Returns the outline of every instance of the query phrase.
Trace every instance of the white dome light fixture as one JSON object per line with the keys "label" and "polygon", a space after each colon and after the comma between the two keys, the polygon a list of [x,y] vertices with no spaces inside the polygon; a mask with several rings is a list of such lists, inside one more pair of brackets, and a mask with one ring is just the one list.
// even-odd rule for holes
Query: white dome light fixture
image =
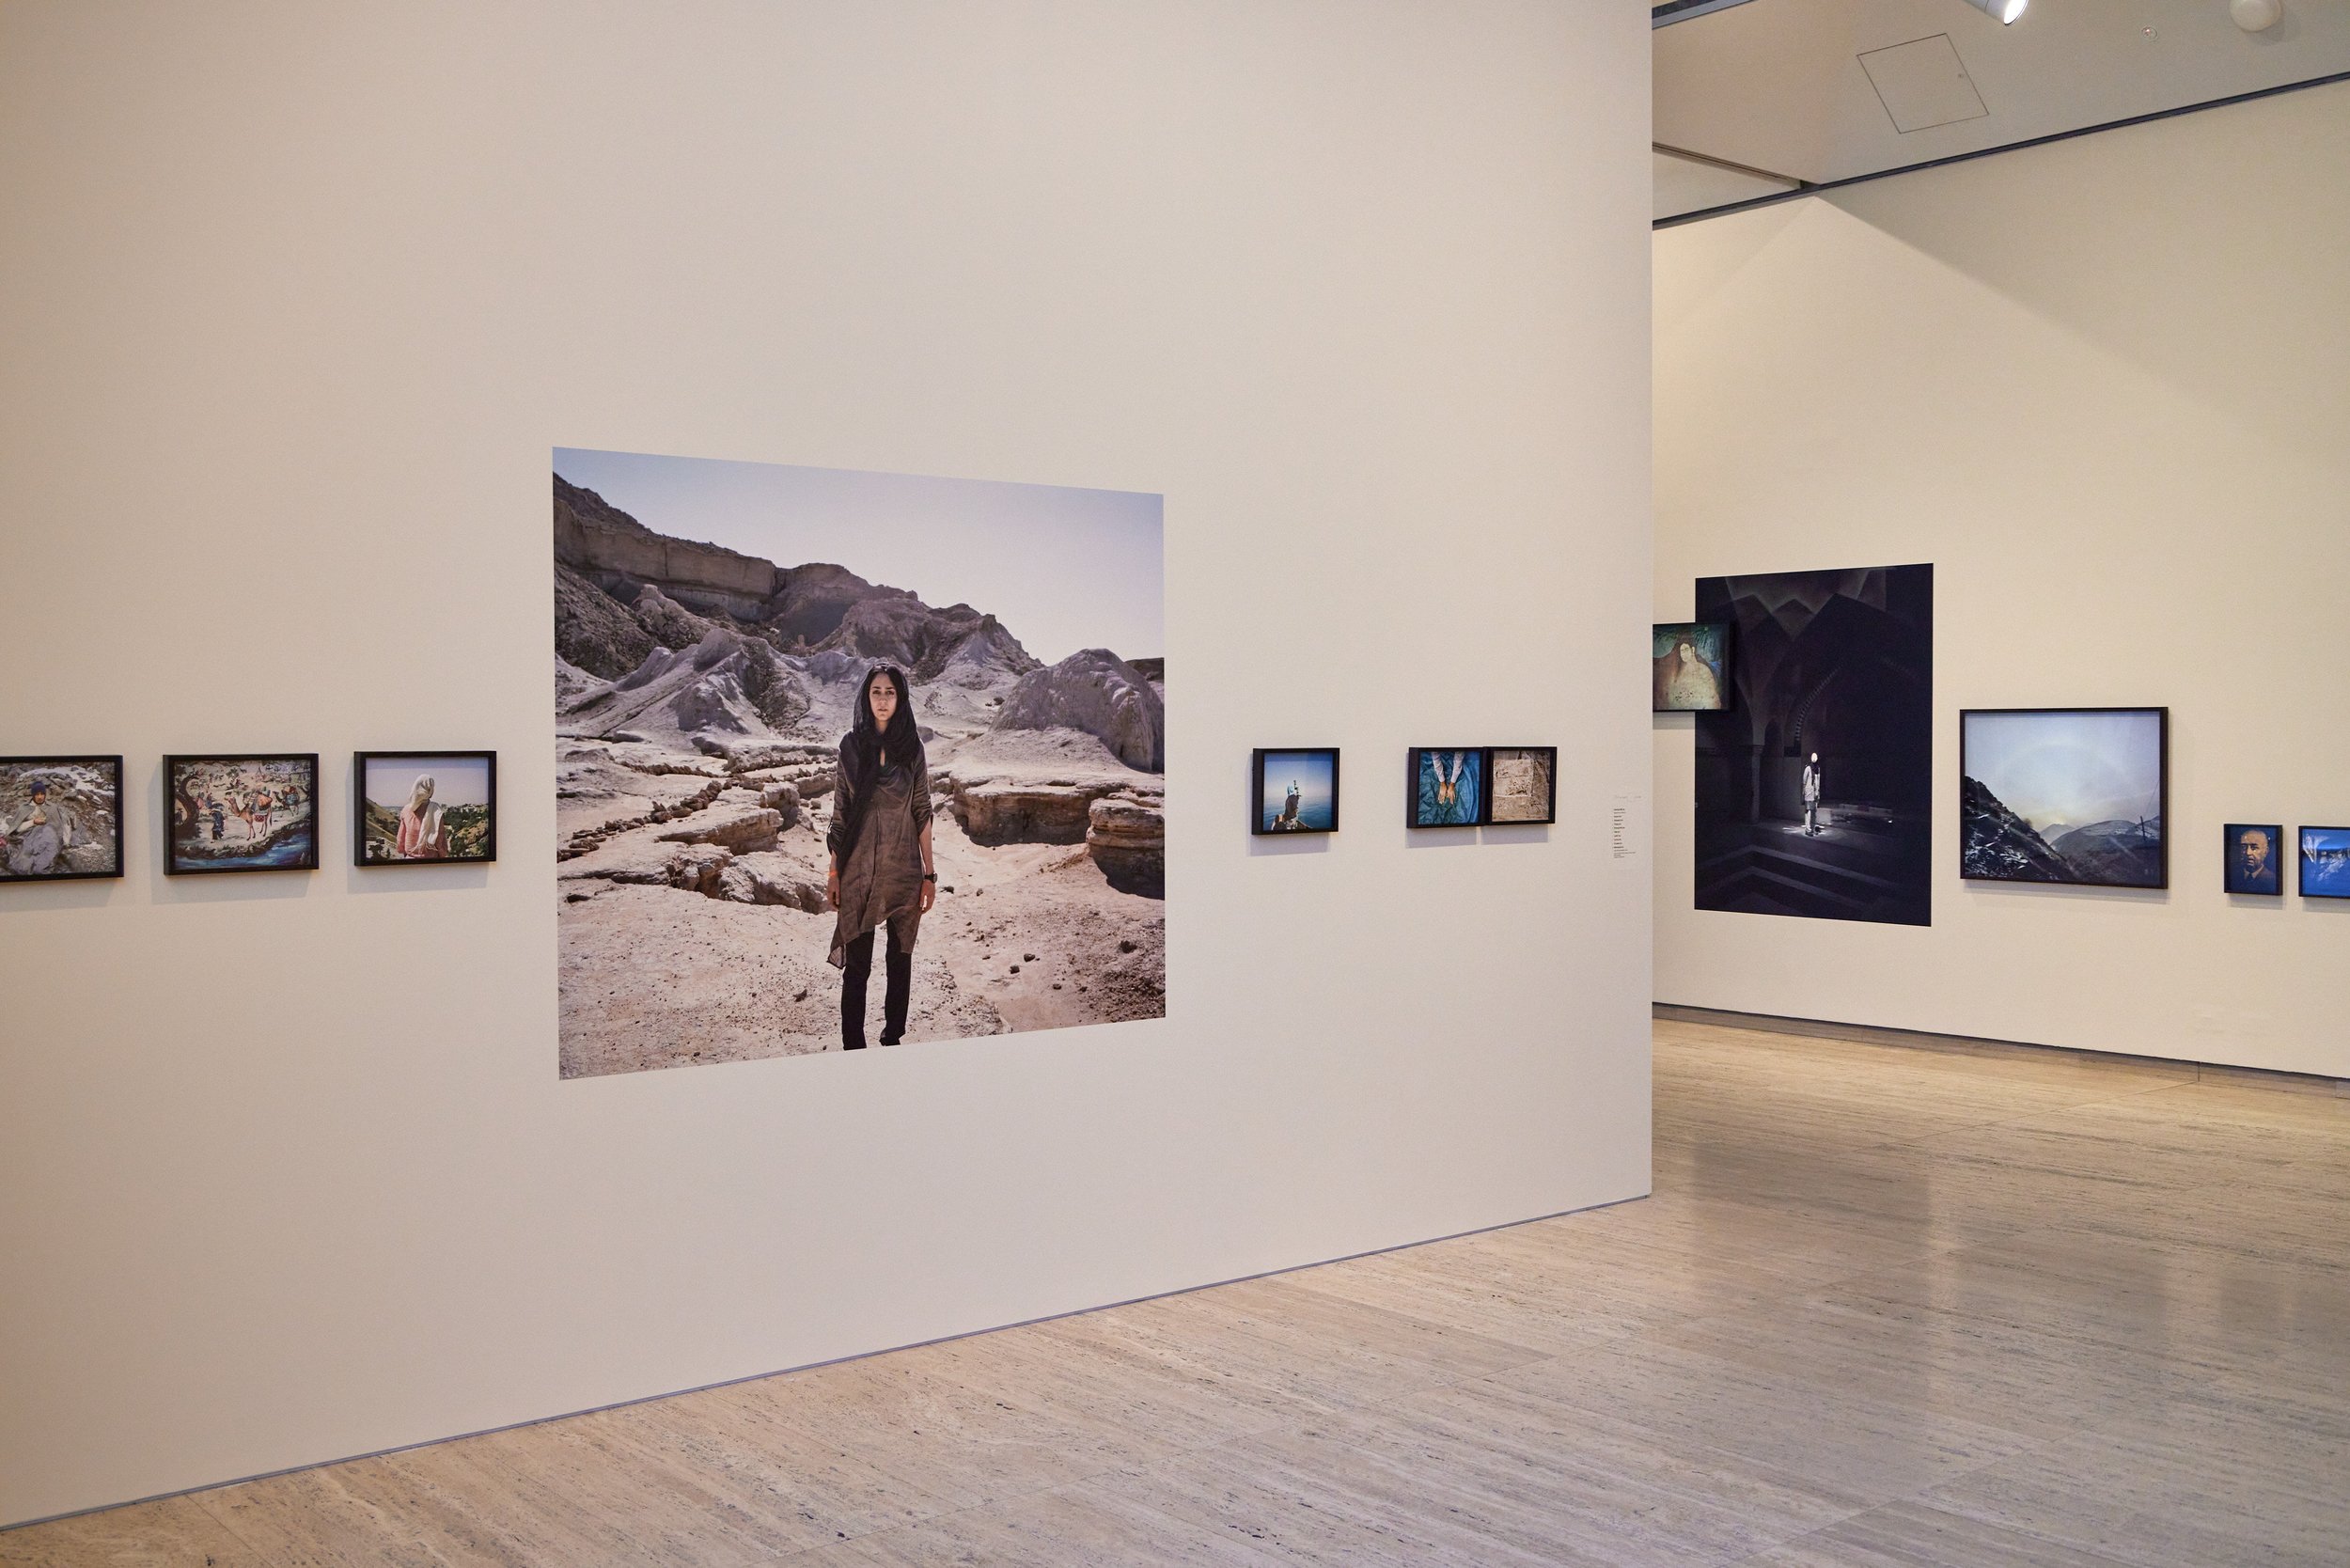
{"label": "white dome light fixture", "polygon": [[2236,25],[2245,32],[2260,32],[2274,26],[2282,19],[2283,10],[2282,0],[2231,0],[2230,13]]}
{"label": "white dome light fixture", "polygon": [[1965,0],[1966,3],[1992,17],[2003,24],[2011,24],[2023,15],[2029,0]]}

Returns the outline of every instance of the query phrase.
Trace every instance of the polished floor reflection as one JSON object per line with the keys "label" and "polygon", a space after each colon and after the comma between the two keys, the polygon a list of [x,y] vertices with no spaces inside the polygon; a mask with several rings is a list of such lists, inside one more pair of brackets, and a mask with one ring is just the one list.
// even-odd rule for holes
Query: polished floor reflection
{"label": "polished floor reflection", "polygon": [[2192,1070],[2015,1055],[1981,1057],[1662,1022],[1657,1026],[1656,1196],[1644,1201],[1237,1285],[0,1534],[0,1564],[834,1565],[1313,1563],[1903,1565],[2320,1565],[2350,1563],[2350,1098],[2198,1080]]}

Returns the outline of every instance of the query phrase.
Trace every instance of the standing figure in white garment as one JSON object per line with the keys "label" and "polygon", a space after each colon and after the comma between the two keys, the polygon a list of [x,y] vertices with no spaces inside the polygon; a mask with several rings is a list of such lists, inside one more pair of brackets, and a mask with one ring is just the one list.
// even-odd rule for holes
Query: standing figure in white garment
{"label": "standing figure in white garment", "polygon": [[1804,809],[1804,831],[1807,836],[1817,836],[1820,831],[1817,819],[1822,791],[1822,772],[1819,756],[1816,752],[1811,754],[1802,775],[1802,795]]}

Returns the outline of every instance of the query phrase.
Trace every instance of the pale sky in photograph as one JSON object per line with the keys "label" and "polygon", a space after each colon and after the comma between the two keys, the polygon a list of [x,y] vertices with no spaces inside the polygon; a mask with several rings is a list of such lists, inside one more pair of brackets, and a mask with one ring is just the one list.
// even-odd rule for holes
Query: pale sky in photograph
{"label": "pale sky in photograph", "polygon": [[480,759],[422,755],[395,761],[369,760],[365,788],[368,801],[395,809],[404,807],[418,776],[430,774],[435,780],[434,799],[445,806],[485,806],[488,801],[488,767]]}
{"label": "pale sky in photograph", "polygon": [[1965,718],[1965,770],[2037,829],[2058,823],[2076,827],[2102,821],[2136,821],[2160,812],[2161,728],[2158,716],[2142,711],[2052,714],[1976,713]]}
{"label": "pale sky in photograph", "polygon": [[1033,656],[1049,664],[1088,647],[1105,647],[1124,658],[1163,656],[1162,498],[1154,494],[556,447],[555,472],[667,537],[713,543],[789,568],[819,561],[841,566],[870,582],[911,590],[934,608],[963,603],[997,617]]}

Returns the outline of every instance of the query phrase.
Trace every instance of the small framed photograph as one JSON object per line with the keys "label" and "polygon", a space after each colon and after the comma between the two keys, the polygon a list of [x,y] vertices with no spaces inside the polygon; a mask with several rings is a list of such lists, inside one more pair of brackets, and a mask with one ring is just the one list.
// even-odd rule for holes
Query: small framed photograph
{"label": "small framed photograph", "polygon": [[2160,889],[2169,886],[2167,707],[2004,710],[1961,710],[1961,841],[1963,879]]}
{"label": "small framed photograph", "polygon": [[1653,626],[1653,712],[1724,711],[1731,706],[1730,646],[1732,627],[1727,622],[1658,623]]}
{"label": "small framed photograph", "polygon": [[2305,898],[2350,899],[2350,827],[2329,826],[2304,826],[2298,829],[2298,893]]}
{"label": "small framed photograph", "polygon": [[361,867],[490,862],[496,858],[496,754],[493,751],[439,751],[435,752],[358,752],[353,758],[353,859]]}
{"label": "small framed photograph", "polygon": [[1486,819],[1486,758],[1482,747],[1415,748],[1410,749],[1407,781],[1407,825],[1416,828],[1478,825]]}
{"label": "small framed photograph", "polygon": [[2280,824],[2254,824],[2226,823],[2223,832],[2224,889],[2230,894],[2282,897],[2283,887],[2284,830]]}
{"label": "small framed photograph", "polygon": [[1252,752],[1251,821],[1254,835],[1272,835],[1333,833],[1338,830],[1340,803],[1340,753],[1337,748],[1258,749]]}
{"label": "small framed photograph", "polygon": [[1487,748],[1485,771],[1489,782],[1487,823],[1550,823],[1556,821],[1557,748],[1548,746],[1502,746]]}
{"label": "small framed photograph", "polygon": [[118,878],[124,874],[120,756],[0,757],[0,883],[44,882],[87,878]]}
{"label": "small framed photograph", "polygon": [[165,758],[164,831],[167,875],[318,869],[320,862],[318,814],[318,754],[250,754],[212,756],[173,755]]}

